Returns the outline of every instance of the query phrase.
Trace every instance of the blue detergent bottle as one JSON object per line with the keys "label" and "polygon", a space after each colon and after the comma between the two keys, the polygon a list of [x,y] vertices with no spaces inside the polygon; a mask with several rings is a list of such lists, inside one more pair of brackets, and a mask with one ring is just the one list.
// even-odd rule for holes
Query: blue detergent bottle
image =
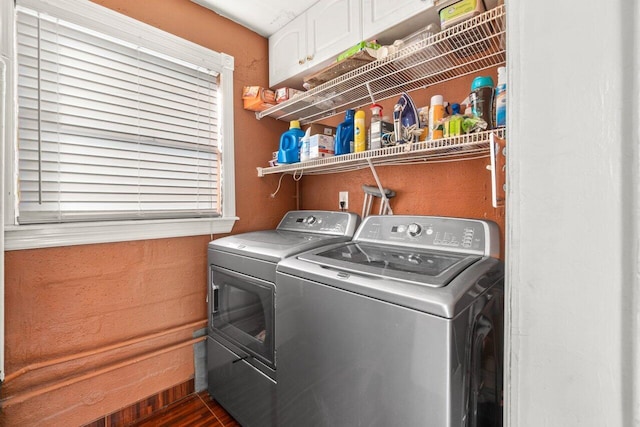
{"label": "blue detergent bottle", "polygon": [[334,151],[335,155],[349,154],[351,151],[351,145],[354,138],[354,118],[355,110],[351,109],[345,111],[345,120],[337,126],[335,140]]}
{"label": "blue detergent bottle", "polygon": [[279,164],[286,164],[295,163],[300,161],[300,154],[301,140],[304,136],[304,132],[300,129],[300,121],[294,120],[290,122],[290,128],[280,136],[280,145],[277,159]]}

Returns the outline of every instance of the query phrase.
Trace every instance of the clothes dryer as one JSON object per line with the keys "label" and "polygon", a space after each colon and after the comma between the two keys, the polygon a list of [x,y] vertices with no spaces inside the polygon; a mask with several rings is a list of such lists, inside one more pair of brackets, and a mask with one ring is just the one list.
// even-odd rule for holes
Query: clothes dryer
{"label": "clothes dryer", "polygon": [[354,213],[326,211],[290,211],[282,219],[276,229],[244,233],[213,240],[208,247],[209,280],[208,291],[209,320],[207,346],[208,389],[211,395],[237,420],[244,426],[263,426],[276,425],[274,418],[276,373],[278,364],[275,342],[278,333],[275,319],[277,291],[275,281],[277,263],[287,257],[321,246],[350,240],[360,222],[359,216]]}

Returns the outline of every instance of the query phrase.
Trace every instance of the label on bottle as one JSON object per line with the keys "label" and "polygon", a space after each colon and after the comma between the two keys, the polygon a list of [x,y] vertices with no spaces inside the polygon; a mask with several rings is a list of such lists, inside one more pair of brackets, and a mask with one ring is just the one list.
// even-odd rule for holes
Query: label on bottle
{"label": "label on bottle", "polygon": [[377,149],[381,148],[381,121],[373,121],[370,126],[370,149]]}
{"label": "label on bottle", "polygon": [[365,122],[365,118],[356,118],[354,122],[354,152],[361,152],[366,150],[366,141]]}
{"label": "label on bottle", "polygon": [[487,123],[487,129],[492,129],[493,127],[493,88],[489,87],[482,87],[477,89],[470,94],[470,98],[472,113],[483,120]]}
{"label": "label on bottle", "polygon": [[506,85],[501,85],[496,88],[495,103],[496,116],[495,123],[495,127],[502,127],[506,126]]}

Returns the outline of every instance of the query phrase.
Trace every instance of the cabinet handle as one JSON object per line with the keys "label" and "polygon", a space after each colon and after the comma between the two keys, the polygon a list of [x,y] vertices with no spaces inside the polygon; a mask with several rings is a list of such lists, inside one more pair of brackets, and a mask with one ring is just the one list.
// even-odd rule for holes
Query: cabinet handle
{"label": "cabinet handle", "polygon": [[301,59],[298,61],[299,65],[305,64],[304,63],[306,62],[305,59]]}
{"label": "cabinet handle", "polygon": [[308,55],[306,59],[309,61],[313,60],[313,55]]}

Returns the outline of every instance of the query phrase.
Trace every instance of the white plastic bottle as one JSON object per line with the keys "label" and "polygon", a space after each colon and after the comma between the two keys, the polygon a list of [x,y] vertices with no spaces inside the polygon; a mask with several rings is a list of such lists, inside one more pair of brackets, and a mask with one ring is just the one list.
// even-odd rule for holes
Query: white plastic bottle
{"label": "white plastic bottle", "polygon": [[506,67],[498,67],[498,82],[495,91],[495,127],[506,127],[506,107],[507,99],[506,76]]}
{"label": "white plastic bottle", "polygon": [[433,95],[431,99],[429,111],[429,139],[433,140],[438,139],[443,137],[442,131],[436,131],[440,121],[444,118],[444,100],[442,95]]}
{"label": "white plastic bottle", "polygon": [[300,156],[300,160],[301,162],[306,161],[310,159],[310,134],[311,128],[308,128],[305,133],[301,140]]}
{"label": "white plastic bottle", "polygon": [[369,149],[373,150],[381,148],[382,120],[381,115],[382,107],[378,104],[372,104],[370,108],[371,110],[371,118],[369,132]]}

